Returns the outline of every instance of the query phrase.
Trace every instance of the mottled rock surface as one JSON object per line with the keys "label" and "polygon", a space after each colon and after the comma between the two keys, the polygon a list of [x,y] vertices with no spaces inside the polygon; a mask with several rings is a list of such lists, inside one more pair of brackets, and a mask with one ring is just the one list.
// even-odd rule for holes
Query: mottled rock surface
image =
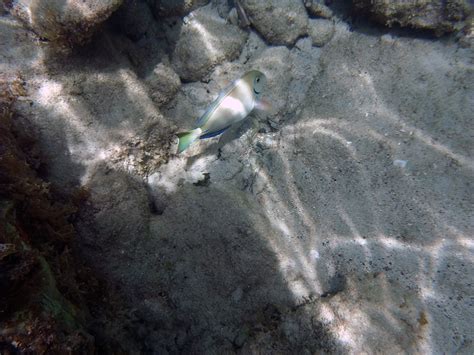
{"label": "mottled rock surface", "polygon": [[335,32],[335,26],[333,22],[329,20],[321,19],[309,19],[308,29],[309,28],[308,32],[314,46],[322,47],[323,46],[330,41],[333,36]]}
{"label": "mottled rock surface", "polygon": [[315,17],[330,18],[334,15],[332,11],[329,7],[325,5],[325,1],[323,0],[304,0],[304,4],[307,10],[310,15]]}
{"label": "mottled rock surface", "polygon": [[269,2],[254,0],[242,0],[240,2],[253,27],[265,38],[268,43],[278,45],[293,45],[297,39],[307,33],[307,15],[304,7],[301,1],[281,0]]}
{"label": "mottled rock surface", "polygon": [[434,31],[438,36],[448,32],[452,32],[461,29],[463,25],[462,23],[473,10],[472,5],[469,1],[463,0],[453,0],[443,1],[439,0],[405,1],[389,1],[377,0],[373,1],[365,0],[353,0],[354,9],[369,14],[369,17],[382,24],[390,27],[394,25],[398,25],[402,27],[410,27],[423,30],[429,30]]}
{"label": "mottled rock surface", "polygon": [[177,93],[181,85],[180,79],[178,75],[176,74],[172,68],[161,63],[156,66],[151,74],[150,73],[146,79],[146,82],[149,88],[150,95],[153,100],[156,104],[160,106],[167,103],[173,99]]}
{"label": "mottled rock surface", "polygon": [[238,27],[227,22],[219,16],[216,10],[210,6],[206,6],[195,11],[183,22],[181,32],[172,56],[172,64],[181,79],[188,81],[196,81],[201,79],[208,74],[213,67],[226,60],[233,60],[239,55],[248,35]]}
{"label": "mottled rock surface", "polygon": [[123,32],[133,40],[136,41],[140,39],[148,30],[153,22],[153,15],[149,5],[145,1],[135,0],[126,0],[115,15],[117,24]]}
{"label": "mottled rock surface", "polygon": [[86,1],[42,0],[19,0],[11,2],[10,12],[19,18],[40,37],[60,44],[69,46],[86,42],[92,35],[99,25],[107,19],[121,4],[122,0]]}

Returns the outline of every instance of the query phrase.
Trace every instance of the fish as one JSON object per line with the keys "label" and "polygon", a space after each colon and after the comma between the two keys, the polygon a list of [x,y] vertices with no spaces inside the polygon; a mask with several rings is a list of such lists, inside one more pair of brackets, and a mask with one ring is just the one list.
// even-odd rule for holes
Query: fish
{"label": "fish", "polygon": [[201,117],[197,119],[192,130],[176,134],[179,138],[178,149],[178,154],[183,152],[194,142],[199,139],[205,139],[217,136],[223,133],[232,125],[246,118],[255,107],[265,106],[264,102],[261,98],[266,82],[266,75],[257,70],[251,70],[235,81],[225,89],[222,92],[210,105],[206,111]]}

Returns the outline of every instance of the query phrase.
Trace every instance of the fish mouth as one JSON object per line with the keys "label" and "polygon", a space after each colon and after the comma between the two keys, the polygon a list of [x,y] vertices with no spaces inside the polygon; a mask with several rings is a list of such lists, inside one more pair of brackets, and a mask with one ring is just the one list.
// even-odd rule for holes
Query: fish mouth
{"label": "fish mouth", "polygon": [[253,89],[254,93],[258,95],[259,94],[261,93],[259,92],[254,88]]}

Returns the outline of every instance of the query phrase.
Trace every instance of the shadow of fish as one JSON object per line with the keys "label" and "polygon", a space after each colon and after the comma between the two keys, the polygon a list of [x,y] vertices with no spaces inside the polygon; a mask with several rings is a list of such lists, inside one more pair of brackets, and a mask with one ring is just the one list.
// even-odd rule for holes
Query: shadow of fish
{"label": "shadow of fish", "polygon": [[258,106],[262,106],[261,99],[261,95],[266,81],[266,77],[261,71],[253,70],[248,72],[239,79],[235,81],[221,93],[217,99],[213,102],[207,110],[195,123],[194,129],[186,132],[178,133],[179,142],[178,147],[178,153],[182,152],[198,139],[204,139],[214,137],[221,134],[225,131],[232,125],[246,118],[253,109]]}

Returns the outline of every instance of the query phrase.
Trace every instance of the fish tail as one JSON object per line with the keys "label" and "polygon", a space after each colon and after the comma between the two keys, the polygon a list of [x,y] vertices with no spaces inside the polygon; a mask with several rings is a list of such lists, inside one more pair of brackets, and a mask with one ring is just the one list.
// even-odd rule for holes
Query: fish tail
{"label": "fish tail", "polygon": [[186,149],[197,139],[198,139],[202,132],[201,128],[197,128],[192,130],[180,133],[177,134],[179,139],[178,152],[179,153],[183,152]]}

